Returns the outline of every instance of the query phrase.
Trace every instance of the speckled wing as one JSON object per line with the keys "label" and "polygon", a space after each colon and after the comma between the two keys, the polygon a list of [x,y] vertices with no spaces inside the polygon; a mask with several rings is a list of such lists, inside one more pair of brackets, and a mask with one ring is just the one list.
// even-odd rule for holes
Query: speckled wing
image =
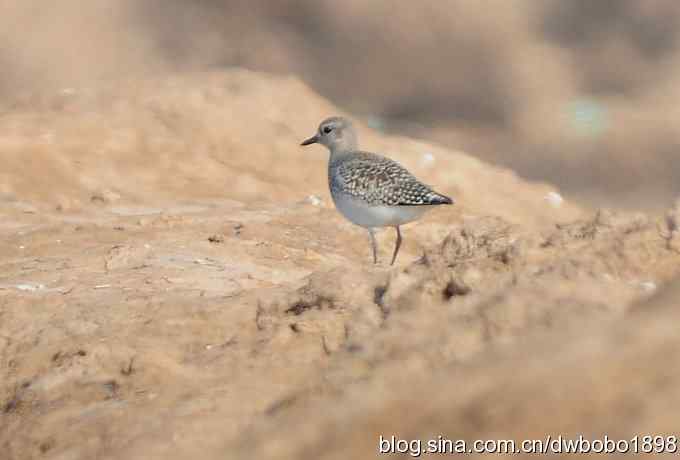
{"label": "speckled wing", "polygon": [[330,165],[331,185],[332,191],[342,193],[364,201],[368,204],[374,206],[406,206],[452,204],[451,199],[436,192],[416,179],[410,172],[393,160],[382,156],[366,152],[355,152]]}

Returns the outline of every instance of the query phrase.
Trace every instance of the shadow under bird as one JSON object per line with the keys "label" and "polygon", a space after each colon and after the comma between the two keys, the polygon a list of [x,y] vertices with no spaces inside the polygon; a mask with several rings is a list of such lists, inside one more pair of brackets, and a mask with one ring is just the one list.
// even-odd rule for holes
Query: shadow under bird
{"label": "shadow under bird", "polygon": [[435,205],[454,204],[452,199],[435,191],[417,179],[407,170],[395,161],[380,155],[359,150],[356,133],[350,121],[341,117],[330,117],[321,122],[315,135],[303,141],[302,146],[318,143],[327,147],[330,152],[328,168],[328,178],[331,195],[336,207],[344,217],[355,224],[366,228],[369,234],[373,255],[373,263],[377,264],[377,247],[374,232],[375,227],[395,227],[397,238],[390,266],[394,264],[402,242],[400,226],[418,219]]}

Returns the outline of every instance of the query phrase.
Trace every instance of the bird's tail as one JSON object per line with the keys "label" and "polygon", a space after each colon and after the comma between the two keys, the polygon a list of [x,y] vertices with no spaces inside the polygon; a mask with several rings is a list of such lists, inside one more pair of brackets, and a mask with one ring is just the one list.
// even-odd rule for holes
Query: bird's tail
{"label": "bird's tail", "polygon": [[429,204],[434,205],[454,204],[454,200],[451,198],[447,196],[434,192],[433,192],[429,200]]}

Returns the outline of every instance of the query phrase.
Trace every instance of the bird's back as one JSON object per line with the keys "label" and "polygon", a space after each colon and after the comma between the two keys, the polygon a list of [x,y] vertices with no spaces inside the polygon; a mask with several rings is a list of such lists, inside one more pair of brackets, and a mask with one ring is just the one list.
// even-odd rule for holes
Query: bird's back
{"label": "bird's back", "polygon": [[353,151],[336,157],[332,156],[329,165],[329,181],[331,192],[334,196],[341,195],[360,200],[371,206],[421,206],[445,204],[452,204],[451,199],[434,191],[428,186],[417,179],[405,168],[393,160],[373,153],[360,151]]}

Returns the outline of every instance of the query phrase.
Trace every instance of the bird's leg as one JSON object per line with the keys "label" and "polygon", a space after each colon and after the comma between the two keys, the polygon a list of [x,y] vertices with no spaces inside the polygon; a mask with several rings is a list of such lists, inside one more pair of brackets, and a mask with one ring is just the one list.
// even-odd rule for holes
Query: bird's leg
{"label": "bird's leg", "polygon": [[395,226],[397,237],[394,251],[391,263],[390,265],[393,265],[396,259],[399,250],[401,245],[402,239],[399,226]]}
{"label": "bird's leg", "polygon": [[377,246],[374,233],[374,229],[373,228],[369,228],[367,229],[369,234],[372,250],[373,256],[373,263],[377,265]]}

